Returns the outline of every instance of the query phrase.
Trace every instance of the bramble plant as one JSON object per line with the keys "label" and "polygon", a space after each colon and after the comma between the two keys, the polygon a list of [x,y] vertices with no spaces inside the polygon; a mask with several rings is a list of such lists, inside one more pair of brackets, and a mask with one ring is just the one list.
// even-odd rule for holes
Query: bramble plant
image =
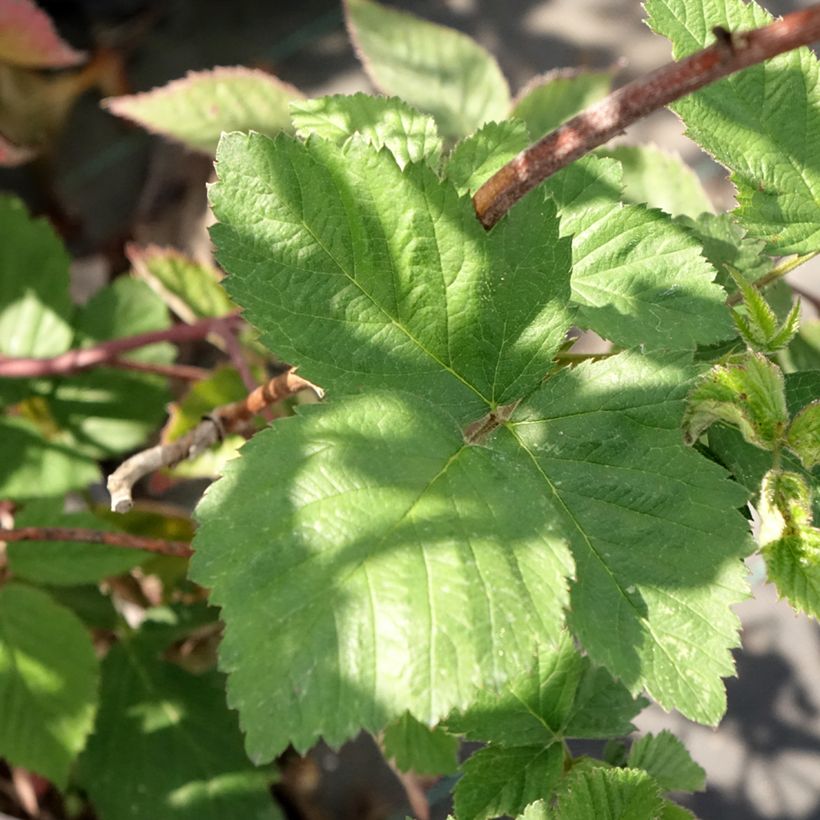
{"label": "bramble plant", "polygon": [[[91,802],[100,818],[274,817],[271,763],[290,746],[304,753],[322,739],[334,747],[368,730],[398,769],[428,774],[454,773],[460,737],[485,744],[461,763],[453,801],[457,818],[687,818],[667,793],[703,789],[704,773],[670,732],[623,743],[646,699],[707,725],[720,723],[740,624],[730,608],[750,594],[744,559],[759,550],[781,597],[810,618],[820,616],[820,531],[815,526],[820,455],[820,351],[817,320],[803,323],[783,275],[820,252],[820,88],[817,60],[805,45],[820,37],[820,7],[775,22],[761,7],[738,0],[646,0],[649,26],[672,42],[675,63],[610,95],[608,72],[559,72],[532,83],[514,100],[494,59],[468,37],[367,0],[346,0],[347,25],[366,72],[384,96],[304,97],[260,70],[218,69],[104,103],[111,111],[201,152],[216,151],[217,182],[210,189],[217,259],[227,277],[168,248],[129,248],[134,277],[117,279],[82,308],[70,304],[67,255],[53,231],[11,198],[0,199],[0,433],[4,455],[0,471],[7,559],[0,586],[0,756]],[[626,124],[669,102],[691,137],[729,170],[738,195],[734,211],[716,214],[696,177],[674,156],[640,146],[596,149]],[[221,474],[198,505],[189,569],[191,522],[131,506],[134,482],[161,467],[171,480]],[[158,445],[125,461],[109,480],[115,516],[89,501],[100,465],[142,447],[164,418],[169,379],[194,381],[174,406]],[[226,349],[231,363],[212,372],[174,363],[176,341],[207,338]],[[606,354],[578,355],[574,328],[595,331],[612,345]],[[571,754],[572,738],[611,739],[605,760]],[[137,595],[139,617],[123,615],[134,578],[157,577],[153,596]],[[209,661],[223,623],[218,673]],[[0,62],[14,59],[0,35]],[[272,424],[252,420],[273,407]],[[757,511],[755,544],[748,505]]]}

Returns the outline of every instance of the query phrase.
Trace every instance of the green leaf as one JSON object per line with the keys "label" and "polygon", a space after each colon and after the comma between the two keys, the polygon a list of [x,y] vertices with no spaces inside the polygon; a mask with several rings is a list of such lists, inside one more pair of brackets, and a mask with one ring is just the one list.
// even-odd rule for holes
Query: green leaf
{"label": "green leaf", "polygon": [[0,196],[0,233],[3,237],[0,247],[0,354],[12,357],[51,357],[67,350],[72,340],[71,322],[72,307],[69,295],[68,255],[56,233],[45,220],[31,218],[20,200],[9,196]]}
{"label": "green leaf", "polygon": [[522,814],[520,814],[515,820],[549,820],[549,816],[547,806],[545,802],[540,800],[529,805]]}
{"label": "green leaf", "polygon": [[394,759],[399,769],[406,772],[411,771],[421,774],[438,775],[449,774],[456,771],[459,739],[439,727],[431,728],[419,722],[407,711],[400,718],[385,729],[383,741],[386,756]]}
{"label": "green leaf", "polygon": [[572,588],[569,622],[593,661],[604,665],[635,694],[643,688],[665,708],[675,708],[700,723],[716,723],[725,709],[725,695],[719,676],[732,674],[733,665],[727,648],[737,645],[737,620],[727,607],[746,596],[745,572],[739,558],[751,548],[745,522],[735,510],[745,502],[746,495],[719,470],[684,448],[679,431],[681,402],[690,378],[683,359],[651,360],[635,355],[622,355],[559,372],[520,406],[512,420],[514,434],[543,477],[546,489],[560,507],[575,558],[576,580]]}
{"label": "green leaf", "polygon": [[518,93],[512,111],[513,116],[524,121],[533,139],[537,139],[553,130],[567,120],[604,96],[609,92],[612,80],[612,72],[571,69],[559,69],[533,79]]}
{"label": "green leaf", "polygon": [[190,258],[174,248],[161,248],[153,245],[141,247],[132,244],[127,246],[127,254],[135,276],[148,284],[155,293],[185,322],[192,323],[200,318],[223,316],[237,310],[219,282],[216,270]]}
{"label": "green leaf", "polygon": [[66,785],[69,769],[75,757],[83,747],[93,725],[98,681],[98,664],[92,643],[83,625],[70,611],[55,603],[44,592],[11,582],[0,588],[0,711],[5,717],[0,723],[0,753],[10,764],[33,770],[62,788]]}
{"label": "green leaf", "polygon": [[633,700],[626,688],[615,680],[603,669],[592,667],[588,659],[579,654],[569,633],[564,632],[555,648],[542,647],[533,660],[530,670],[512,681],[500,693],[482,692],[465,713],[451,715],[447,720],[447,729],[466,735],[471,740],[484,740],[509,746],[548,745],[555,741],[571,737],[597,738],[629,733],[635,729],[630,722],[645,704],[641,699]]}
{"label": "green leaf", "polygon": [[[820,86],[816,56],[806,47],[786,53],[714,83],[671,106],[684,121],[689,136],[732,172],[731,178],[738,190],[738,216],[754,236],[766,239],[771,250],[782,254],[811,252],[820,248],[820,175],[815,160],[820,148]],[[737,0],[706,4],[699,0],[647,0],[650,27],[671,40],[676,60],[715,42],[714,27],[721,26],[731,32],[756,28],[770,23],[773,17],[758,5]]]}
{"label": "green leaf", "polygon": [[511,105],[508,86],[494,58],[471,38],[457,31],[425,21],[413,15],[391,9],[369,0],[346,0],[345,6],[349,32],[364,68],[374,85],[384,93],[399,97],[418,109],[434,116],[444,137],[467,136],[487,121],[504,119]]}
{"label": "green leaf", "polygon": [[658,784],[645,772],[633,769],[601,768],[587,768],[570,774],[562,784],[556,809],[549,816],[555,820],[643,820],[653,820],[662,816],[665,802],[661,796]]}
{"label": "green leaf", "polygon": [[820,370],[820,320],[802,321],[801,326],[796,337],[792,340],[786,353],[787,359],[784,367],[788,366],[789,370],[803,371],[810,370]]}
{"label": "green leaf", "polygon": [[705,771],[694,762],[680,740],[666,729],[655,736],[649,734],[632,743],[627,761],[627,768],[641,769],[649,774],[660,786],[665,791],[683,791],[690,792],[703,790],[705,786]]}
{"label": "green leaf", "polygon": [[698,177],[677,153],[668,152],[653,145],[641,146],[619,146],[598,151],[599,155],[612,158],[620,162],[623,173],[624,200],[633,203],[644,203],[653,208],[658,208],[673,216],[684,215],[696,220],[704,212],[713,214],[714,208]]}
{"label": "green leaf", "polygon": [[707,428],[719,421],[737,426],[746,441],[764,450],[772,450],[780,446],[788,421],[783,375],[779,367],[759,353],[748,352],[727,365],[715,365],[697,384],[689,395],[687,408],[683,423],[684,433],[687,443],[694,443]]}
{"label": "green leaf", "polygon": [[263,71],[241,67],[219,67],[208,71],[190,72],[183,78],[144,93],[108,98],[102,105],[113,114],[131,120],[149,131],[174,140],[189,148],[209,154],[214,153],[222,132],[253,130],[270,135],[291,130],[288,103],[302,94],[292,86]]}
{"label": "green leaf", "polygon": [[475,133],[459,142],[448,157],[444,169],[444,175],[453,183],[460,194],[471,194],[504,165],[511,160],[528,145],[529,139],[525,125],[518,120],[511,119],[498,123],[487,123]]}
{"label": "green leaf", "polygon": [[463,775],[456,785],[454,792],[454,806],[458,820],[482,820],[520,813],[527,805],[540,798],[549,796],[560,778],[564,759],[564,748],[560,742],[546,747],[540,745],[509,748],[489,746],[474,753],[462,766]]}
{"label": "green leaf", "polygon": [[356,132],[376,148],[386,147],[393,155],[398,165],[402,168],[409,163],[428,161],[433,166],[441,155],[442,143],[433,119],[419,112],[398,98],[373,97],[361,93],[349,96],[332,96],[292,102],[290,108],[296,134],[305,139],[312,133],[341,145]]}
{"label": "green leaf", "polygon": [[579,161],[550,178],[543,186],[558,204],[562,235],[573,235],[572,297],[580,306],[581,323],[619,345],[679,349],[729,338],[733,333],[724,304],[725,292],[712,282],[716,273],[702,257],[700,245],[687,231],[661,212],[638,205],[620,204],[621,176],[618,164],[610,159],[590,157]]}
{"label": "green leaf", "polygon": [[466,421],[478,420],[489,409],[512,402],[541,380],[572,322],[574,312],[568,305],[569,246],[557,238],[557,221],[552,205],[530,197],[488,235],[476,220],[472,204],[423,164],[400,169],[391,156],[355,139],[343,148],[316,139],[303,144],[283,136],[273,141],[257,135],[231,135],[222,142],[218,161],[220,182],[212,188],[213,207],[221,222],[212,231],[221,262],[230,273],[228,291],[260,330],[262,341],[282,358],[299,363],[305,376],[340,395],[367,388],[388,387],[417,392]]}
{"label": "green leaf", "polygon": [[[9,543],[7,550],[10,570],[18,577],[44,584],[62,585],[74,585],[97,581],[107,577],[121,574],[149,558],[151,554],[141,551],[91,543],[50,541]],[[15,526],[75,527],[106,531],[115,529],[89,512],[63,513],[63,500],[59,499],[40,499],[28,502],[15,519]]]}
{"label": "green leaf", "polygon": [[806,469],[810,470],[820,462],[820,398],[802,409],[792,420],[786,432],[786,445],[798,455]]}
{"label": "green leaf", "polygon": [[113,646],[104,662],[99,714],[88,747],[80,762],[79,779],[103,820],[117,820],[128,817],[149,817],[156,820],[222,820],[227,817],[272,820],[277,817],[268,788],[271,772],[254,769],[244,755],[235,716],[226,708],[220,678],[215,675],[195,676],[158,657],[134,640]]}
{"label": "green leaf", "polygon": [[789,344],[799,328],[800,303],[796,302],[782,323],[759,289],[744,280],[740,274],[732,272],[732,277],[742,297],[742,308],[733,310],[733,319],[743,340],[749,348],[767,353],[772,353]]}
{"label": "green leaf", "polygon": [[[364,727],[375,731],[409,711],[421,722],[434,723],[456,706],[464,706],[482,685],[498,684],[529,663],[533,642],[559,632],[571,563],[534,469],[519,458],[512,435],[500,429],[493,448],[467,446],[454,420],[421,398],[374,392],[325,406],[304,406],[296,418],[284,420],[250,440],[219,482],[210,487],[196,514],[201,521],[192,573],[196,582],[213,587],[212,600],[222,607],[227,629],[220,652],[221,667],[229,673],[229,703],[239,709],[251,757],[268,761],[291,742],[299,749],[308,749],[321,733],[330,744],[341,743]],[[233,551],[215,548],[228,537]]]}
{"label": "green leaf", "polygon": [[45,496],[57,496],[74,489],[83,489],[100,478],[100,471],[95,461],[77,452],[72,445],[64,443],[59,437],[48,437],[32,422],[27,419],[18,417],[0,418],[0,450],[4,456],[0,460],[0,497],[15,500],[21,500]]}

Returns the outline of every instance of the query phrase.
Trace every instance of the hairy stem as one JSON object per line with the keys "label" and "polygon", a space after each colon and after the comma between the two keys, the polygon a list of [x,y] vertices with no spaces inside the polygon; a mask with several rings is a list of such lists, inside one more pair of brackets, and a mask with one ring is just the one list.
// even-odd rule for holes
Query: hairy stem
{"label": "hairy stem", "polygon": [[[813,252],[806,254],[792,257],[784,261],[752,283],[756,289],[762,290],[784,277],[784,276],[818,255],[819,252]],[[729,295],[725,302],[729,306],[734,306],[742,303],[742,294],[738,291]]]}
{"label": "hairy stem", "polygon": [[0,528],[0,541],[5,542],[36,541],[65,541],[95,543],[120,548],[134,549],[181,557],[189,557],[192,553],[188,543],[134,535],[118,532],[100,531],[82,528],[48,527],[30,526],[10,529]]}
{"label": "hairy stem", "polygon": [[0,377],[19,378],[34,378],[69,374],[118,361],[123,353],[161,342],[179,343],[204,339],[211,334],[223,331],[227,324],[233,326],[242,321],[237,313],[229,316],[203,319],[190,325],[182,324],[166,329],[106,341],[90,347],[72,350],[51,358],[24,358],[0,357]]}
{"label": "hairy stem", "polygon": [[794,12],[767,26],[743,33],[733,33],[717,30],[715,44],[678,62],[672,62],[626,85],[587,109],[521,152],[479,188],[473,199],[477,216],[487,230],[496,224],[510,208],[528,192],[554,173],[622,132],[625,128],[656,110],[726,76],[785,52],[820,39],[820,4]]}

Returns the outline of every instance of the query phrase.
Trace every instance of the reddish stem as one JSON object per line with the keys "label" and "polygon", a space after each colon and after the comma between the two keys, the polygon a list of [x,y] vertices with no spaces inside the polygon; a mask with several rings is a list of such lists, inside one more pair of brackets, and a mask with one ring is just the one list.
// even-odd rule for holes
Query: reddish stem
{"label": "reddish stem", "polygon": [[160,342],[179,343],[203,339],[213,332],[221,333],[226,326],[232,326],[242,320],[237,313],[229,316],[202,319],[190,325],[180,324],[164,330],[145,333],[106,341],[91,347],[72,350],[52,358],[22,358],[0,357],[0,377],[19,378],[34,378],[69,374],[106,364],[119,359],[123,353]]}
{"label": "reddish stem", "polygon": [[820,39],[820,4],[794,12],[767,26],[743,33],[730,33],[716,29],[717,43],[678,62],[672,62],[624,86],[584,111],[521,152],[479,188],[473,199],[477,216],[487,230],[496,224],[510,208],[528,192],[554,173],[622,132],[625,128],[656,110],[728,75],[775,56]]}
{"label": "reddish stem", "polygon": [[188,557],[193,554],[188,543],[133,535],[127,533],[100,531],[82,528],[44,527],[31,526],[10,529],[0,528],[0,541],[9,542],[32,541],[66,541],[102,544],[114,547],[142,550],[167,555],[182,557]]}

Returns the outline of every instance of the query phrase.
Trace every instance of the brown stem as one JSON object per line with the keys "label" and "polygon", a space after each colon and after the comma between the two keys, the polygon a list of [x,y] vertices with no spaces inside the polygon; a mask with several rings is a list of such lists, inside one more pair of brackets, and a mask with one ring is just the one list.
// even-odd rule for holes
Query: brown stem
{"label": "brown stem", "polygon": [[490,229],[524,195],[547,178],[622,132],[625,128],[656,110],[728,75],[780,54],[820,39],[820,4],[789,14],[767,26],[743,33],[716,32],[717,43],[678,62],[672,62],[620,88],[521,152],[480,187],[473,198],[476,214],[486,229]]}
{"label": "brown stem", "polygon": [[224,317],[206,318],[189,325],[180,324],[164,330],[145,333],[106,341],[87,348],[71,350],[51,358],[13,358],[0,356],[0,377],[19,378],[45,377],[73,373],[112,362],[119,359],[122,353],[160,342],[178,343],[203,339],[228,324],[233,325],[241,321],[240,315],[236,314]]}
{"label": "brown stem", "polygon": [[114,547],[141,550],[172,556],[189,557],[193,553],[188,543],[134,535],[120,532],[99,531],[83,528],[45,527],[32,526],[9,529],[0,528],[0,541],[7,542],[34,541],[66,541],[102,544]]}
{"label": "brown stem", "polygon": [[116,358],[105,364],[114,368],[159,375],[186,381],[199,381],[210,375],[210,371],[203,368],[188,365],[147,363],[128,359],[122,359]]}
{"label": "brown stem", "polygon": [[320,399],[325,395],[319,387],[298,376],[292,368],[271,379],[264,385],[256,388],[245,399],[217,408],[196,427],[174,442],[158,445],[136,454],[124,462],[109,476],[107,485],[111,498],[111,509],[116,512],[127,512],[132,506],[132,488],[139,479],[163,467],[172,466],[186,459],[194,457],[222,439],[225,435],[238,429],[253,416],[261,413],[270,405],[298,392],[309,389]]}

